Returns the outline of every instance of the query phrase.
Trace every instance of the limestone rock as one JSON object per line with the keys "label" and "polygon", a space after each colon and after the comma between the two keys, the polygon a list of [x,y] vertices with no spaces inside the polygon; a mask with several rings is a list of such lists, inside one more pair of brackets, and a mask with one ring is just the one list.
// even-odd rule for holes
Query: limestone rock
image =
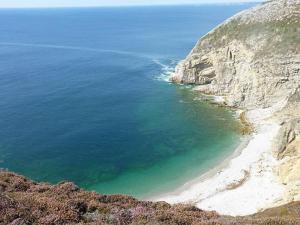
{"label": "limestone rock", "polygon": [[188,56],[178,64],[171,80],[177,83],[198,85],[195,89],[203,93],[220,96],[224,96],[225,104],[234,107],[242,109],[247,112],[260,110],[261,114],[267,113],[259,117],[276,120],[281,127],[273,148],[274,152],[279,164],[277,172],[282,183],[286,185],[286,195],[283,203],[295,200],[300,200],[300,178],[299,174],[300,166],[300,0],[272,0],[240,13],[234,16],[223,23],[200,39]]}
{"label": "limestone rock", "polygon": [[237,14],[203,37],[198,42],[186,59],[179,63],[171,80],[178,83],[189,84],[194,84],[204,86],[199,89],[206,93],[218,95],[226,96],[227,104],[231,106],[249,109],[260,107],[269,107],[277,102],[287,98],[293,94],[300,84],[300,0],[274,0]]}

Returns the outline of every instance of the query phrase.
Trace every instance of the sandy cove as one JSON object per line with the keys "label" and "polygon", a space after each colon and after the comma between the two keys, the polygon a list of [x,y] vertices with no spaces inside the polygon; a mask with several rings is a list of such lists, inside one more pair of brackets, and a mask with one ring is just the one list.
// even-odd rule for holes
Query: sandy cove
{"label": "sandy cove", "polygon": [[[179,62],[171,79],[172,82],[180,84],[194,84],[201,93],[212,95],[223,95],[227,106],[247,111],[240,117],[245,118],[253,125],[254,131],[251,139],[239,155],[230,160],[227,166],[207,179],[194,181],[184,186],[185,188],[159,198],[171,203],[184,202],[190,202],[203,209],[215,210],[221,214],[238,215],[245,215],[254,213],[262,209],[280,204],[289,203],[300,200],[300,81],[300,47],[299,32],[300,22],[299,18],[300,6],[300,0],[272,0],[243,11],[228,19],[207,34],[200,38],[192,50],[185,59]],[[220,102],[220,97],[215,99]]]}
{"label": "sandy cove", "polygon": [[[278,176],[276,176],[275,171],[280,162],[274,157],[273,147],[281,125],[276,120],[272,118],[272,115],[283,108],[287,104],[285,99],[272,107],[264,109],[257,109],[246,112],[246,116],[249,121],[253,125],[255,130],[250,139],[243,143],[235,152],[231,158],[226,160],[223,164],[197,179],[186,184],[175,192],[161,196],[154,200],[162,200],[172,204],[177,203],[191,203],[204,210],[214,210],[221,214],[236,216],[248,215],[276,205],[281,201],[285,192],[285,187],[280,181]],[[220,103],[220,96],[216,100]]]}

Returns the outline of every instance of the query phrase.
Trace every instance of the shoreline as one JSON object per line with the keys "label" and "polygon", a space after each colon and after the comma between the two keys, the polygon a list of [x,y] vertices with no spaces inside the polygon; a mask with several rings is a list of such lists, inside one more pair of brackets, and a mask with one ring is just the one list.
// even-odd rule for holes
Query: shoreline
{"label": "shoreline", "polygon": [[177,195],[181,193],[192,186],[200,182],[202,182],[206,180],[211,178],[227,167],[232,159],[233,159],[241,154],[243,149],[247,146],[251,139],[251,135],[247,135],[240,138],[241,139],[239,144],[234,148],[235,150],[231,154],[221,161],[218,165],[213,166],[201,175],[188,181],[184,184],[177,188],[176,189],[176,190],[161,194],[155,196],[151,198],[146,199],[148,200],[153,201],[159,201],[166,196],[173,195]]}
{"label": "shoreline", "polygon": [[226,158],[218,165],[196,178],[186,183],[182,186],[174,191],[157,196],[151,199],[155,201],[165,201],[171,204],[184,203],[192,204],[204,210],[215,211],[223,215],[238,216],[243,216],[252,214],[264,209],[274,206],[281,200],[285,189],[284,185],[280,183],[279,178],[275,175],[274,170],[278,165],[278,162],[273,155],[272,147],[278,133],[280,126],[272,117],[276,111],[284,107],[286,101],[282,101],[270,108],[262,109],[257,109],[244,112],[240,112],[239,116],[243,113],[243,118],[254,127],[252,134],[244,136],[242,141],[230,156]]}

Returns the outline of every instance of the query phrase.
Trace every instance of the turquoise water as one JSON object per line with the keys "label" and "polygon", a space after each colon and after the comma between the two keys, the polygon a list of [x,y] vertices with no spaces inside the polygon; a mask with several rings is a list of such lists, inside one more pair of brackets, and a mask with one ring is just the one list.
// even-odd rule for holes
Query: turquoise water
{"label": "turquoise water", "polygon": [[253,4],[167,7],[98,8],[74,9],[36,9],[0,10],[0,167],[26,175],[35,180],[54,183],[64,180],[73,181],[81,187],[107,194],[118,193],[129,194],[139,197],[147,197],[175,189],[218,163],[232,152],[232,148],[238,143],[237,123],[234,119],[232,112],[199,100],[199,96],[187,87],[170,84],[163,80],[180,59],[184,58],[194,45],[198,38],[228,17]]}

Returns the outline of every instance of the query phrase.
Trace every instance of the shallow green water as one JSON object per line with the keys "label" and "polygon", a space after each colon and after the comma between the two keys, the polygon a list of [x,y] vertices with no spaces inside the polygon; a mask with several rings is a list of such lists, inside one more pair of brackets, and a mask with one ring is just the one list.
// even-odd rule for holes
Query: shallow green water
{"label": "shallow green water", "polygon": [[[142,142],[134,148],[143,150],[147,145],[147,149],[151,149],[147,154],[141,153],[142,161],[111,180],[105,181],[95,185],[87,185],[86,188],[111,194],[116,193],[124,193],[144,198],[151,197],[161,193],[167,192],[179,187],[190,180],[199,176],[222,161],[231,154],[239,142],[239,137],[238,130],[239,126],[238,122],[234,120],[234,116],[232,112],[224,108],[213,105],[208,102],[196,100],[199,95],[184,87],[177,86],[176,89],[178,101],[166,106],[164,101],[159,100],[159,96],[153,99],[155,104],[147,102],[141,105],[136,116],[136,120],[141,120],[143,125],[138,131],[149,137],[148,142]],[[94,176],[97,180],[97,174],[93,174],[90,179]],[[151,160],[156,157],[155,163]]]}

